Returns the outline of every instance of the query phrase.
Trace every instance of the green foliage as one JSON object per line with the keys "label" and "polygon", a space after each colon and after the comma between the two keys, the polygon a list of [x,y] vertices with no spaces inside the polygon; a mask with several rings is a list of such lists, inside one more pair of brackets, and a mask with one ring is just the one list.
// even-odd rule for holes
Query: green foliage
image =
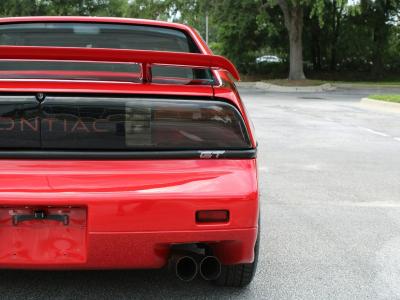
{"label": "green foliage", "polygon": [[0,16],[24,16],[47,15],[110,15],[121,16],[123,13],[123,7],[128,4],[126,0],[2,0],[0,3]]}
{"label": "green foliage", "polygon": [[[214,24],[215,22],[214,16],[216,12],[217,5],[206,0],[165,0],[170,8],[170,11],[173,21],[182,23],[187,24],[197,29],[200,34],[205,38],[206,30],[206,16],[210,17],[209,18],[209,24]],[[212,34],[215,33],[213,29]]]}
{"label": "green foliage", "polygon": [[170,3],[166,0],[133,0],[128,2],[128,6],[126,11],[124,15],[125,17],[136,18],[149,19],[164,20],[168,20],[170,15]]}
{"label": "green foliage", "polygon": [[42,1],[38,0],[16,0],[12,1],[8,0],[2,0],[0,3],[0,16],[8,16],[39,15],[47,12],[45,8],[47,4]]}
{"label": "green foliage", "polygon": [[[257,2],[250,0],[221,0],[215,4],[214,10],[219,13],[215,14],[214,19],[218,26],[216,29],[216,35],[220,44],[221,42],[221,52],[232,60],[239,68],[245,72],[248,72],[254,63],[257,51],[262,44],[263,33],[259,28],[257,21],[253,14],[242,12],[256,12],[258,9]],[[233,7],[238,8],[234,10],[229,9]]]}
{"label": "green foliage", "polygon": [[[282,11],[278,5],[279,0],[222,0],[218,1],[198,0],[0,0],[0,16],[71,15],[87,15],[144,18],[181,22],[196,28],[205,39],[206,32],[206,15],[209,21],[209,45],[215,53],[227,56],[245,73],[266,73],[277,76],[287,71],[289,48],[288,38]],[[362,0],[359,4],[346,0],[283,0],[290,6],[301,6],[304,11],[303,48],[304,64],[309,72],[357,72],[370,78],[393,74],[400,74],[400,0]],[[281,64],[255,64],[255,58],[263,55],[275,55],[283,59]]]}

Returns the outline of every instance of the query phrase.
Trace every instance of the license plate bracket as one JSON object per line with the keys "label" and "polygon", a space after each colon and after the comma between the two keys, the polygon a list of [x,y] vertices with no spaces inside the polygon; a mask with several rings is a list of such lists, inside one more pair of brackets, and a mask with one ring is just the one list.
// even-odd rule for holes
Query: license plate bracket
{"label": "license plate bracket", "polygon": [[87,242],[87,209],[84,207],[33,207],[26,206],[22,207],[0,207],[0,264],[67,264],[82,263],[86,262]]}

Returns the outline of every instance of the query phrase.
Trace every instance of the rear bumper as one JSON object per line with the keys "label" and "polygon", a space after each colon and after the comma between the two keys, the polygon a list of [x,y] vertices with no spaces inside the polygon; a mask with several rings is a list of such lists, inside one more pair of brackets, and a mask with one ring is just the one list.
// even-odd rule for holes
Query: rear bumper
{"label": "rear bumper", "polygon": [[85,261],[77,263],[69,261],[68,258],[52,259],[45,261],[38,261],[32,256],[32,260],[20,259],[13,257],[7,259],[1,258],[0,268],[13,269],[107,269],[160,268],[166,265],[170,252],[171,245],[179,243],[208,242],[212,244],[216,254],[221,260],[223,264],[231,264],[251,262],[254,258],[254,246],[257,235],[257,228],[251,228],[247,229],[225,230],[190,231],[170,232],[137,232],[131,233],[127,232],[113,233],[88,233],[87,256]]}
{"label": "rear bumper", "polygon": [[[0,218],[0,239],[8,242],[0,246],[0,268],[33,269],[104,269],[127,268],[160,268],[167,263],[172,245],[185,243],[207,243],[214,249],[215,253],[224,264],[248,263],[254,260],[254,247],[257,236],[258,202],[256,163],[254,159],[244,160],[195,160],[125,161],[0,161],[0,208],[13,207],[79,207],[85,210],[85,222],[77,223],[81,229],[68,228],[54,221],[34,221],[14,227],[7,218]],[[195,214],[197,210],[209,210],[225,209],[230,211],[230,222],[204,225],[196,223]]]}

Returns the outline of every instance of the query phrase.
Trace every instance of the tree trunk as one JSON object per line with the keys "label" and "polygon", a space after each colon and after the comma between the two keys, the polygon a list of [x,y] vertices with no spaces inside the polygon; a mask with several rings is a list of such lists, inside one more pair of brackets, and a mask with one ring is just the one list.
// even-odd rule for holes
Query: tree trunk
{"label": "tree trunk", "polygon": [[387,46],[388,42],[389,30],[386,22],[388,18],[387,11],[384,5],[381,12],[376,13],[373,35],[373,57],[372,76],[376,79],[381,79],[384,74],[384,51]]}
{"label": "tree trunk", "polygon": [[290,49],[290,65],[289,80],[296,80],[305,79],[303,68],[303,56],[302,49],[303,51],[302,40],[302,23],[300,28],[299,25],[299,21],[297,17],[292,19],[291,24],[291,28],[289,33]]}
{"label": "tree trunk", "polygon": [[321,34],[319,25],[316,21],[312,21],[311,26],[311,46],[312,56],[313,70],[316,71],[321,71],[322,67],[322,63],[321,65],[322,59],[320,41],[320,34]]}
{"label": "tree trunk", "polygon": [[383,55],[384,49],[387,43],[387,35],[386,24],[382,24],[382,25],[374,28],[374,43],[372,74],[373,78],[377,80],[383,78],[384,68]]}
{"label": "tree trunk", "polygon": [[331,53],[330,68],[331,72],[336,70],[337,60],[336,54],[337,42],[338,33],[337,20],[337,1],[333,0],[332,5],[332,21],[333,35],[331,43]]}
{"label": "tree trunk", "polygon": [[334,40],[332,42],[331,54],[330,69],[332,71],[336,71],[337,67],[337,41],[334,37]]}
{"label": "tree trunk", "polygon": [[303,47],[302,42],[303,20],[303,8],[299,2],[293,1],[294,3],[290,5],[288,4],[287,0],[278,0],[278,3],[284,15],[285,25],[287,29],[289,34],[290,52],[290,65],[289,80],[300,80],[305,78],[303,67]]}
{"label": "tree trunk", "polygon": [[341,29],[341,24],[343,16],[343,12],[345,7],[346,2],[342,1],[339,8],[337,5],[337,1],[335,0],[333,2],[332,19],[333,17],[332,21],[333,35],[331,43],[331,51],[330,70],[332,71],[336,71],[337,67],[337,46]]}

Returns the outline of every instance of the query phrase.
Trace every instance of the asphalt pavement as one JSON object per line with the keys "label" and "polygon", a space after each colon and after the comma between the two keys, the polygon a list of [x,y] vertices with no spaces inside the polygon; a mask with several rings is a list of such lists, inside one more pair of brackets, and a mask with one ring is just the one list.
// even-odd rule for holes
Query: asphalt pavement
{"label": "asphalt pavement", "polygon": [[259,266],[254,282],[246,289],[219,288],[199,279],[189,283],[180,282],[165,270],[137,271],[87,271],[83,272],[0,271],[0,299],[184,299],[188,298],[233,299],[400,299],[400,114],[373,110],[362,106],[358,101],[370,91],[340,90],[318,94],[282,93],[269,93],[249,86],[239,89],[257,130],[262,210],[262,234]]}

